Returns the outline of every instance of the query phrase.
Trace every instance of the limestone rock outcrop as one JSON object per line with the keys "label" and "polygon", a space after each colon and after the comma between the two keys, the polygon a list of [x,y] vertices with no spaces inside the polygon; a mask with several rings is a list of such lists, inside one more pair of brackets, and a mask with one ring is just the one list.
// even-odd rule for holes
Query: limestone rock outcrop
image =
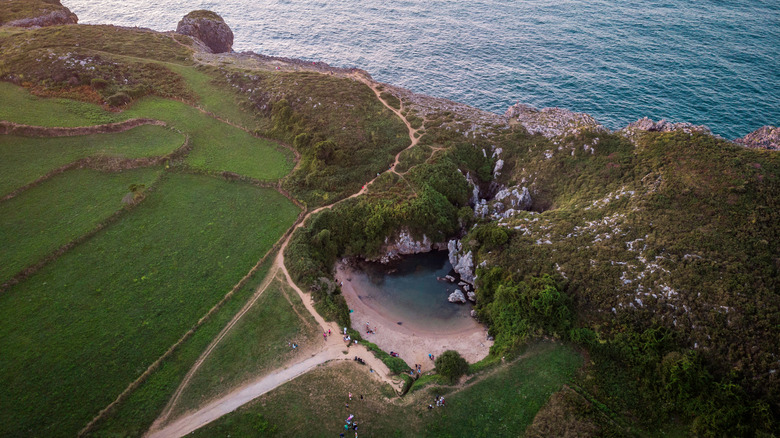
{"label": "limestone rock outcrop", "polygon": [[454,292],[449,295],[448,300],[449,302],[456,303],[466,303],[466,299],[462,291],[458,289],[457,288]]}
{"label": "limestone rock outcrop", "polygon": [[33,17],[18,19],[2,24],[8,26],[29,28],[30,27],[40,27],[73,24],[77,24],[79,18],[67,8],[58,2],[46,6],[40,11],[40,15]]}
{"label": "limestone rock outcrop", "polygon": [[190,36],[199,40],[205,44],[213,53],[220,53],[231,52],[234,38],[233,32],[220,16],[214,12],[203,10],[198,10],[191,12],[184,16],[177,26],[176,33]]}
{"label": "limestone rock outcrop", "polygon": [[606,128],[600,124],[588,114],[575,112],[557,107],[538,109],[528,105],[519,103],[510,107],[505,113],[505,117],[516,120],[521,125],[532,135],[540,134],[550,139],[558,137],[563,137],[584,131],[607,132]]}
{"label": "limestone rock outcrop", "polygon": [[530,210],[533,202],[529,191],[527,187],[515,186],[508,188],[505,187],[499,190],[491,201],[483,200],[474,208],[475,216],[483,218],[488,217],[498,220],[507,218],[516,214],[517,212]]}
{"label": "limestone rock outcrop", "polygon": [[623,131],[635,131],[660,132],[664,132],[681,131],[689,134],[696,132],[710,134],[712,133],[706,126],[700,125],[694,125],[690,123],[674,123],[663,120],[656,122],[651,119],[645,117],[635,122],[629,124]]}
{"label": "limestone rock outcrop", "polygon": [[439,244],[431,241],[427,236],[423,235],[421,242],[414,239],[408,230],[401,230],[396,238],[386,237],[383,248],[383,255],[377,259],[382,263],[388,263],[393,260],[398,258],[403,255],[409,255],[429,252],[435,249],[439,249],[445,245],[443,243]]}
{"label": "limestone rock outcrop", "polygon": [[764,126],[740,139],[735,140],[735,142],[749,148],[755,148],[771,150],[780,150],[780,127],[768,126]]}
{"label": "limestone rock outcrop", "polygon": [[448,242],[449,260],[454,269],[460,276],[461,280],[472,285],[475,279],[473,257],[472,250],[462,255],[462,245],[460,241],[456,240],[451,240]]}

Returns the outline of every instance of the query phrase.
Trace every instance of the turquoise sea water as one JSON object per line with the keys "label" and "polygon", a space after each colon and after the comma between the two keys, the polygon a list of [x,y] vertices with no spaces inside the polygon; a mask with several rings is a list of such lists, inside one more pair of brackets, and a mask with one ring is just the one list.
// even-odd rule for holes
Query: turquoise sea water
{"label": "turquoise sea water", "polygon": [[436,277],[443,277],[452,271],[446,252],[432,252],[407,256],[389,267],[378,263],[360,263],[360,269],[351,273],[350,280],[358,292],[359,298],[363,303],[380,312],[389,319],[408,327],[426,330],[457,330],[472,326],[474,321],[470,316],[471,305],[450,303],[447,298],[458,286],[442,281],[438,281]]}
{"label": "turquoise sea water", "polygon": [[321,61],[337,66],[363,68],[378,80],[402,86],[417,92],[459,101],[493,112],[503,113],[509,105],[520,101],[537,107],[557,106],[588,113],[609,128],[619,128],[643,116],[704,124],[725,138],[738,138],[765,124],[780,125],[780,0],[527,0],[523,1],[489,0],[384,0],[191,0],[61,0],[85,23],[108,23],[172,31],[183,15],[193,9],[210,9],[222,15],[235,33],[234,50]]}

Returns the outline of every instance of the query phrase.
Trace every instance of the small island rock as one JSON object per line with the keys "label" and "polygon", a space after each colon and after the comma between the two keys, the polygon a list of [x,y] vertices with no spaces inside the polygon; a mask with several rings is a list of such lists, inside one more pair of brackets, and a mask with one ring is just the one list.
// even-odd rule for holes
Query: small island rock
{"label": "small island rock", "polygon": [[201,41],[214,53],[218,53],[231,52],[234,38],[233,32],[220,16],[213,12],[205,10],[197,10],[191,12],[184,16],[177,26],[176,33],[190,36]]}

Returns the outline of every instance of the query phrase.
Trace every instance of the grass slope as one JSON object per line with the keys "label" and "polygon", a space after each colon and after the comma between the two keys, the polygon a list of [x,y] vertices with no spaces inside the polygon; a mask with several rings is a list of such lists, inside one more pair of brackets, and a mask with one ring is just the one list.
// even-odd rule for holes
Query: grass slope
{"label": "grass slope", "polygon": [[[161,120],[189,135],[193,149],[186,159],[186,163],[194,168],[209,172],[231,172],[264,181],[277,180],[289,173],[293,167],[292,153],[271,141],[255,137],[240,129],[219,121],[184,103],[155,97],[148,97],[140,100],[123,112],[118,114],[105,111],[97,105],[62,99],[43,99],[32,96],[22,88],[0,82],[0,96],[9,98],[15,106],[11,108],[0,107],[0,119],[40,126],[86,126],[143,117]],[[216,108],[229,104],[212,96]],[[206,81],[201,76],[198,80]]]}
{"label": "grass slope", "polygon": [[111,134],[95,134],[83,136],[47,138],[34,138],[5,135],[0,136],[0,156],[4,157],[0,164],[0,194],[5,194],[34,181],[55,169],[83,158],[94,156],[132,158],[163,156],[175,150],[183,144],[185,138],[180,134],[165,127],[145,125],[124,132]]}
{"label": "grass slope", "polygon": [[292,153],[268,140],[257,138],[244,131],[212,118],[194,108],[179,102],[157,98],[144,98],[124,112],[126,118],[147,117],[166,121],[169,125],[189,134],[193,149],[184,162],[190,166],[206,171],[228,171],[260,180],[277,180],[289,173],[293,166]]}
{"label": "grass slope", "polygon": [[10,200],[0,203],[0,279],[0,283],[8,280],[15,274],[55,250],[89,231],[123,206],[121,200],[129,191],[130,184],[145,184],[148,188],[159,176],[161,168],[148,168],[115,173],[106,173],[85,169],[75,170],[58,175]]}
{"label": "grass slope", "polygon": [[[410,396],[399,403],[387,399],[387,393],[370,375],[365,368],[352,362],[339,363],[312,371],[259,398],[252,403],[193,433],[194,437],[263,436],[330,437],[343,431],[344,419],[351,414],[355,414],[361,436],[466,436],[515,437],[520,436],[552,394],[559,390],[581,364],[582,358],[569,348],[559,344],[541,343],[530,347],[524,357],[497,370],[464,389],[447,395],[453,388],[430,388]],[[428,410],[427,405],[433,402],[434,394],[446,394],[447,405],[441,409]],[[352,403],[347,396],[348,391],[354,394]],[[358,400],[362,393],[364,401]]]}
{"label": "grass slope", "polygon": [[28,125],[54,127],[68,127],[89,126],[116,122],[127,119],[120,113],[114,113],[106,111],[99,105],[84,102],[58,98],[45,98],[32,95],[26,89],[7,82],[0,82],[0,93],[3,103],[0,107],[0,119]]}
{"label": "grass slope", "polygon": [[266,255],[266,260],[247,283],[241,288],[208,320],[154,372],[104,419],[96,424],[89,436],[102,437],[139,437],[143,435],[160,413],[188,371],[211,341],[242,307],[266,276],[277,252]]}
{"label": "grass slope", "polygon": [[[309,346],[321,344],[322,338],[315,320],[309,314],[297,294],[285,287],[279,280],[275,280],[252,307],[221,342],[199,369],[182,395],[178,408],[174,411],[174,415],[196,407],[246,381],[280,366],[293,359],[301,360],[304,353]],[[301,348],[293,350],[288,346],[288,342],[296,342]]]}
{"label": "grass slope", "polygon": [[[536,414],[547,402],[551,395],[561,389],[562,385],[570,379],[582,364],[581,356],[567,347],[548,343],[533,345],[514,365],[501,369],[475,384],[446,398],[446,408],[434,410],[434,415],[426,429],[426,436],[435,437],[450,437],[463,436],[463,432],[467,430],[470,437],[514,437],[521,436],[526,427],[531,424]],[[427,389],[431,399],[442,390],[434,387]]]}
{"label": "grass slope", "polygon": [[141,205],[121,220],[0,296],[0,349],[4,352],[0,366],[0,405],[7,407],[0,414],[0,435],[27,435],[72,436],[184,333],[244,275],[294,221],[299,209],[274,191],[236,183],[232,184],[204,176],[168,174]]}

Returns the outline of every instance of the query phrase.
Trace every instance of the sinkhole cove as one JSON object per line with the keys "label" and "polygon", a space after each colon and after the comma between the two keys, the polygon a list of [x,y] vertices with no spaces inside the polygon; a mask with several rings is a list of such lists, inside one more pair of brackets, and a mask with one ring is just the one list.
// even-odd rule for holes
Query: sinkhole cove
{"label": "sinkhole cove", "polygon": [[[448,302],[448,296],[458,288],[457,284],[450,283],[439,279],[453,272],[446,251],[433,251],[431,252],[406,256],[387,265],[376,262],[359,261],[352,267],[348,279],[361,302],[389,320],[410,329],[428,332],[455,332],[473,325],[474,321],[470,316],[471,304],[457,304]],[[366,321],[358,321],[362,325]]]}

